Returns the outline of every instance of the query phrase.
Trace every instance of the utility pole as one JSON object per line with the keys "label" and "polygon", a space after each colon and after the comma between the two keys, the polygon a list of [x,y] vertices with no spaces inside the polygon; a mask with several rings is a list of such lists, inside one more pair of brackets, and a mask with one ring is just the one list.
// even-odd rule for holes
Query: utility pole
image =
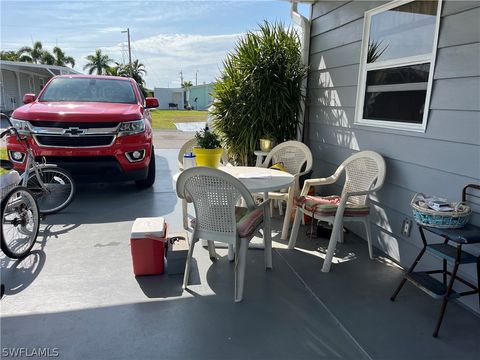
{"label": "utility pole", "polygon": [[129,62],[130,74],[132,77],[133,75],[132,63],[131,54],[131,49],[130,32],[128,27],[127,30],[121,31],[123,33],[127,33],[128,45]]}
{"label": "utility pole", "polygon": [[195,86],[199,85],[198,84],[198,70],[196,70],[195,77]]}
{"label": "utility pole", "polygon": [[183,73],[181,69],[180,73],[181,81],[181,87],[183,87]]}

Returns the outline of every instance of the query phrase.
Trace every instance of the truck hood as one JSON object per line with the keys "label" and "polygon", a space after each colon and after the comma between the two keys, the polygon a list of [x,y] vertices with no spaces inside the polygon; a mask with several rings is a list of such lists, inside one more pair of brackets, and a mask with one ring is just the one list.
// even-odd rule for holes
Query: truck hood
{"label": "truck hood", "polygon": [[143,117],[141,105],[135,104],[107,103],[96,102],[36,102],[25,105],[17,109],[13,113],[11,117],[22,120],[41,121],[80,122],[121,122],[141,119]]}

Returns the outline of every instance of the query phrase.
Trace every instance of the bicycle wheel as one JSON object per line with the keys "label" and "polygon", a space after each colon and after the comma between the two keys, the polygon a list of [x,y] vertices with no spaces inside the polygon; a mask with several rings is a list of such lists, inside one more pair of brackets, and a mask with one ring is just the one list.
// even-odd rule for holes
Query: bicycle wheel
{"label": "bicycle wheel", "polygon": [[57,212],[63,209],[69,205],[73,199],[76,187],[73,179],[69,172],[55,166],[46,166],[38,169],[41,181],[45,189],[42,188],[36,175],[35,171],[31,171],[28,176],[27,185],[28,189],[32,191],[38,203],[40,213],[45,214],[49,214]]}
{"label": "bicycle wheel", "polygon": [[2,250],[8,257],[17,259],[25,257],[29,253],[35,242],[38,234],[40,217],[37,203],[31,191],[24,187],[19,186],[8,192],[2,200],[1,205],[1,223],[2,227],[0,244]]}

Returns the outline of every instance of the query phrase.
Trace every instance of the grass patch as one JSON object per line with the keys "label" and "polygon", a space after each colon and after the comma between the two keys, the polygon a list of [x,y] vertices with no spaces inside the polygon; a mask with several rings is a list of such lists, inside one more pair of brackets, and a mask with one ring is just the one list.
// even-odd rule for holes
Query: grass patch
{"label": "grass patch", "polygon": [[193,110],[189,111],[181,110],[156,110],[152,111],[151,110],[153,129],[176,129],[174,123],[199,122],[206,122],[208,114],[207,111],[197,111]]}
{"label": "grass patch", "polygon": [[[4,159],[8,160],[7,148],[0,148],[0,159]],[[10,172],[8,171],[10,170],[5,170],[1,168],[0,169],[0,175],[3,174]]]}

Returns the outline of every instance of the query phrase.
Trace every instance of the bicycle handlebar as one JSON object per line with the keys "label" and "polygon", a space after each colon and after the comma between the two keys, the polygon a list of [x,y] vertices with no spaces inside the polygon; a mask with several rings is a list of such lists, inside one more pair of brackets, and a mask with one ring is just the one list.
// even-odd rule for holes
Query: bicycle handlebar
{"label": "bicycle handlebar", "polygon": [[3,138],[5,135],[12,134],[16,136],[17,140],[28,144],[27,139],[27,137],[22,137],[18,132],[18,131],[12,124],[9,116],[3,113],[0,113],[0,116],[6,118],[9,124],[9,128],[4,131],[0,134],[0,138]]}

